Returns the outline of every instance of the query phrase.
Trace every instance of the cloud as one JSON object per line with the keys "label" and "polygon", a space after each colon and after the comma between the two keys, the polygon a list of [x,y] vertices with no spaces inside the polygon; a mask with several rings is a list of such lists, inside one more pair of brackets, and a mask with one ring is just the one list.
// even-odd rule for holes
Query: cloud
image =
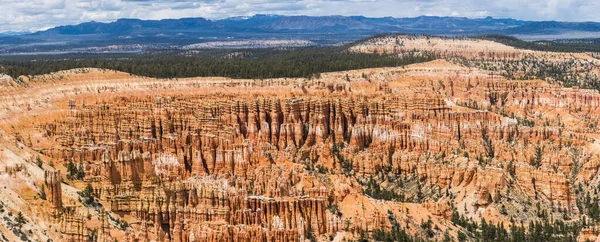
{"label": "cloud", "polygon": [[27,0],[0,0],[2,17],[0,21],[0,32],[11,31],[38,30],[60,25],[75,24],[94,20],[104,22],[114,21],[119,18],[159,19],[190,17],[203,17],[212,19],[259,14],[312,15],[363,15],[371,17],[412,17],[424,15],[477,17],[503,17],[530,20],[591,21],[600,21],[600,17],[593,11],[600,6],[600,2],[593,0],[531,0],[527,1],[517,0],[285,0],[281,1],[271,0]]}

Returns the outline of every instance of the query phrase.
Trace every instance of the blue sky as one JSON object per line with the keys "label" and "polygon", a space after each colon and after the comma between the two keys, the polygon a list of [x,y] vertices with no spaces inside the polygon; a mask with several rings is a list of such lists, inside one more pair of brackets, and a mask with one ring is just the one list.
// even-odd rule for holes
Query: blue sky
{"label": "blue sky", "polygon": [[481,17],[515,18],[526,20],[594,21],[600,21],[600,16],[594,11],[600,8],[600,1],[596,0],[439,0],[292,0],[277,1],[269,0],[80,0],[0,0],[0,32],[13,31],[28,31],[44,29],[59,25],[75,24],[92,20],[103,22],[113,21],[120,18],[161,19],[167,18],[202,17],[213,19],[260,14],[307,15],[362,15],[372,17],[413,17],[423,15]]}

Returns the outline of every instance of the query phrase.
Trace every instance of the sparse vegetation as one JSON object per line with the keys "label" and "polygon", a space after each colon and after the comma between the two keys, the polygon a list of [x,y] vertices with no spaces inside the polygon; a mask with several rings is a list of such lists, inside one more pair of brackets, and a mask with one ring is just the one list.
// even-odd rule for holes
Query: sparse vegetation
{"label": "sparse vegetation", "polygon": [[40,157],[38,155],[36,158],[36,165],[41,168],[42,168],[43,163]]}
{"label": "sparse vegetation", "polygon": [[69,161],[69,163],[67,165],[67,179],[72,180],[80,180],[84,178],[84,173],[85,175],[83,163],[80,162],[77,166],[72,162],[74,161]]}
{"label": "sparse vegetation", "polygon": [[40,188],[39,192],[38,196],[39,194],[40,199],[45,200],[47,199],[45,190],[45,186],[43,183]]}
{"label": "sparse vegetation", "polygon": [[88,183],[86,186],[79,194],[81,197],[81,202],[87,205],[91,205],[91,204],[95,203],[94,193],[91,184]]}

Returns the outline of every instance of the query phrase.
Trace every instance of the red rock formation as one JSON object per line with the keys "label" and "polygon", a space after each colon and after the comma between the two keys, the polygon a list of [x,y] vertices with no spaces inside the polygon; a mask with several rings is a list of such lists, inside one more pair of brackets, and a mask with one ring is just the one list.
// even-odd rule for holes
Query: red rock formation
{"label": "red rock formation", "polygon": [[85,227],[85,219],[82,215],[77,214],[74,207],[67,207],[62,215],[60,223],[60,231],[62,235],[61,241],[72,242],[88,242],[87,231]]}
{"label": "red rock formation", "polygon": [[[427,217],[409,218],[420,213],[442,220],[450,220],[453,210],[472,219],[491,214],[492,222],[507,222],[509,217],[526,223],[532,219],[521,206],[535,202],[579,217],[575,184],[591,185],[597,180],[599,165],[594,120],[600,117],[600,95],[595,92],[561,87],[540,81],[511,81],[499,75],[439,61],[405,68],[388,68],[328,73],[318,80],[280,79],[263,81],[211,79],[162,80],[145,79],[129,82],[121,75],[115,80],[92,85],[87,79],[75,74],[73,88],[67,86],[59,92],[62,99],[49,104],[63,107],[48,117],[41,115],[33,119],[35,130],[26,122],[23,137],[32,136],[25,144],[53,159],[58,167],[70,161],[83,164],[84,180],[68,182],[79,189],[89,184],[107,212],[122,215],[132,226],[125,232],[106,218],[99,219],[98,232],[104,238],[114,237],[114,230],[121,230],[121,237],[135,241],[302,241],[312,234],[323,240],[344,230],[349,237],[381,228],[391,229],[391,217],[397,216],[406,227]],[[527,54],[511,48],[498,52],[466,50],[440,50],[445,54],[458,54],[482,60],[497,58],[514,59]],[[49,201],[58,212],[62,209],[60,173],[47,171],[45,177]],[[68,210],[62,217],[65,237],[76,240],[87,232],[80,229],[83,214]],[[45,89],[43,78],[27,78],[32,87]],[[369,186],[376,187],[393,197],[384,202]],[[90,84],[94,97],[73,94]],[[8,166],[10,174],[18,178],[20,166]],[[512,205],[504,214],[492,214],[504,205]],[[419,212],[408,212],[401,201],[406,201]],[[16,107],[30,107],[23,103],[10,103]],[[480,46],[479,40],[468,44]],[[428,48],[440,48],[427,43]]]}
{"label": "red rock formation", "polygon": [[59,218],[63,208],[62,197],[62,178],[59,170],[45,170],[44,177],[44,183],[46,195],[46,199],[50,202],[51,208],[51,214],[54,219],[58,219]]}

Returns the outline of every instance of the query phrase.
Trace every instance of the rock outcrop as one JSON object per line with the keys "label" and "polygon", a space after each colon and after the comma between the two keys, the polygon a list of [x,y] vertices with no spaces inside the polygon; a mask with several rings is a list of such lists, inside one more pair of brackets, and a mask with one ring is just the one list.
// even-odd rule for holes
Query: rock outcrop
{"label": "rock outcrop", "polygon": [[46,170],[44,174],[44,183],[46,194],[46,198],[49,202],[51,207],[51,214],[54,219],[58,219],[63,209],[62,196],[62,178],[59,170]]}
{"label": "rock outcrop", "polygon": [[[130,76],[123,73],[88,69],[21,78],[27,86],[6,87],[25,98],[15,98],[8,91],[0,93],[0,103],[7,108],[0,116],[3,129],[12,130],[12,146],[29,153],[27,160],[38,154],[56,166],[4,163],[7,175],[20,179],[31,172],[36,185],[41,181],[34,172],[45,168],[43,182],[53,217],[60,225],[47,230],[56,230],[61,241],[84,241],[91,237],[103,241],[301,241],[313,238],[327,240],[337,235],[350,239],[382,229],[389,230],[399,225],[416,234],[423,230],[421,223],[430,219],[439,228],[460,231],[450,222],[455,214],[478,222],[481,217],[498,225],[512,220],[526,224],[548,212],[555,218],[581,218],[585,212],[577,206],[583,196],[583,191],[597,184],[600,163],[595,121],[600,115],[600,94],[587,90],[563,87],[538,80],[513,81],[495,73],[439,61],[398,68],[385,68],[326,73],[315,79],[232,80],[221,78],[166,80]],[[500,58],[511,60],[541,54],[504,47],[497,51],[484,49],[488,42],[472,40],[464,44],[428,42],[423,38],[401,42],[405,48],[425,48],[443,55],[455,55],[483,61]],[[372,52],[393,51],[397,41],[354,46],[354,51]],[[593,232],[583,229],[580,238],[592,238]],[[433,234],[443,237],[443,229]]]}

